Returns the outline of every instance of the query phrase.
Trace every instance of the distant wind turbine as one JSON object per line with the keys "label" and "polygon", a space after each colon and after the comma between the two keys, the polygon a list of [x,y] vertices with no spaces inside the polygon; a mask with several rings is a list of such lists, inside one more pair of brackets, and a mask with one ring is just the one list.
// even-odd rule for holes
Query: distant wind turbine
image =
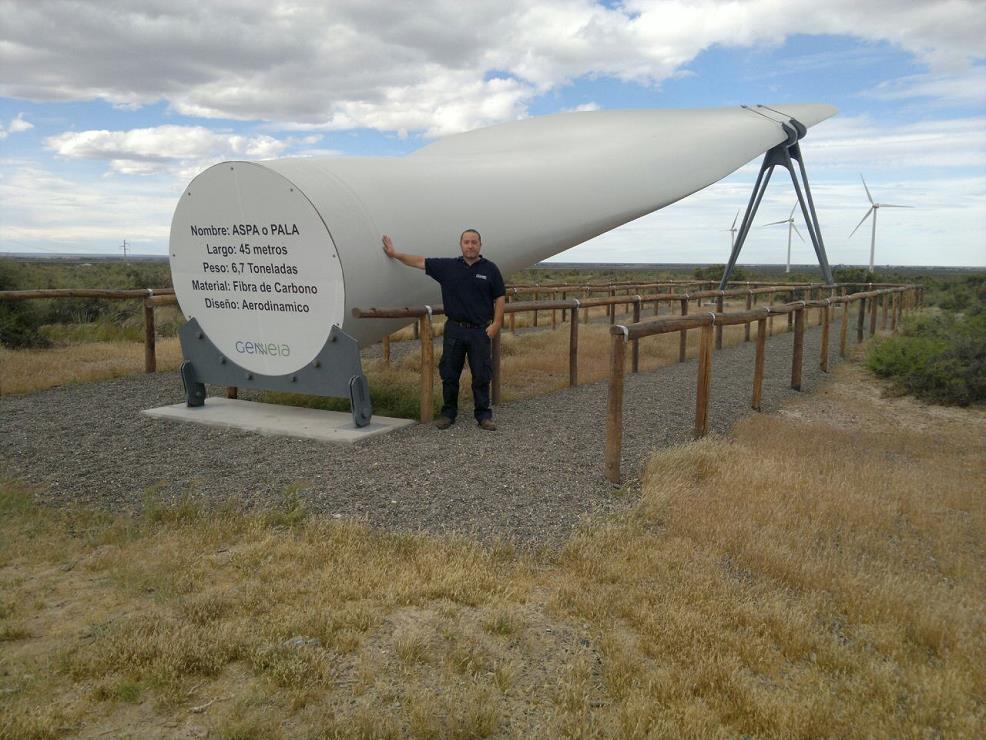
{"label": "distant wind turbine", "polygon": [[722,231],[729,231],[731,234],[731,250],[735,243],[735,235],[738,230],[736,227],[736,223],[738,219],[739,211],[738,209],[733,222],[730,228]]}
{"label": "distant wind turbine", "polygon": [[792,231],[798,234],[799,238],[802,242],[804,239],[798,230],[794,222],[793,215],[799,203],[795,202],[788,219],[764,224],[764,226],[783,224],[787,223],[789,227],[788,232],[787,257],[786,273],[790,272],[791,253]]}
{"label": "distant wind turbine", "polygon": [[878,208],[885,207],[911,208],[913,206],[878,203],[874,202],[862,175],[860,175],[866,192],[867,197],[871,205],[867,212],[850,234],[849,239],[853,235],[868,217],[872,214],[873,216],[872,224],[871,243],[869,266],[869,271],[872,273],[874,269],[875,253],[875,240],[877,216]]}

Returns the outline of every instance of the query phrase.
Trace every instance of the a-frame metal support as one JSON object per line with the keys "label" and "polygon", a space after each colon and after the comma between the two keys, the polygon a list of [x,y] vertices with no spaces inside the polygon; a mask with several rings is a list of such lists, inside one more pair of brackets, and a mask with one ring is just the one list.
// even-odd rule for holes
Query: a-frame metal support
{"label": "a-frame metal support", "polygon": [[[807,128],[797,120],[786,116],[787,121],[780,121],[762,111],[767,110],[784,116],[784,114],[762,106],[743,107],[778,122],[788,136],[787,140],[767,151],[762,164],[727,265],[720,283],[720,290],[725,290],[762,199],[774,168],[779,165],[785,167],[789,172],[824,279],[827,284],[833,284],[834,280],[828,262],[800,148],[799,140],[807,133]],[[803,191],[798,179],[799,171],[803,185]],[[796,172],[794,161],[799,165]]]}

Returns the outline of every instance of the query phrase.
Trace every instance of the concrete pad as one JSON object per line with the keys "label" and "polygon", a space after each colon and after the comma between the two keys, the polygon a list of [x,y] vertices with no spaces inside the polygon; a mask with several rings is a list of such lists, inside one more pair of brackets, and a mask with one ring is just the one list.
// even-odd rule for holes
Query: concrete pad
{"label": "concrete pad", "polygon": [[373,416],[369,425],[356,428],[349,413],[270,404],[221,398],[207,398],[202,407],[189,407],[184,403],[144,410],[143,414],[153,417],[238,429],[268,435],[280,435],[339,443],[351,443],[415,423],[413,420],[379,416]]}

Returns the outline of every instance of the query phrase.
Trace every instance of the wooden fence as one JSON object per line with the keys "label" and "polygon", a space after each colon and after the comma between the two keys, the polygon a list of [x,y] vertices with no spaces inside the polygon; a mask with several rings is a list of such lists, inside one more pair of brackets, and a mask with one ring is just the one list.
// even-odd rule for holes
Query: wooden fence
{"label": "wooden fence", "polygon": [[[823,326],[823,342],[827,344],[830,307],[842,303],[844,308],[840,339],[841,352],[845,355],[848,303],[873,295],[893,295],[894,299],[890,320],[895,330],[900,311],[899,290],[913,290],[920,300],[920,287],[883,289],[882,284],[848,283],[831,286],[815,283],[750,283],[753,287],[687,292],[633,293],[637,290],[699,286],[710,284],[702,281],[664,281],[659,283],[610,283],[606,284],[509,286],[505,310],[512,330],[517,331],[513,319],[519,313],[530,313],[537,327],[539,312],[550,311],[553,329],[560,323],[569,323],[569,385],[578,385],[578,340],[580,323],[587,322],[589,308],[606,307],[611,328],[623,335],[623,330],[616,326],[616,307],[622,304],[633,317],[633,326],[640,325],[645,306],[652,306],[654,319],[644,325],[672,322],[675,328],[660,332],[679,331],[679,363],[686,359],[687,330],[709,323],[709,331],[717,349],[722,347],[722,326],[745,323],[744,341],[751,341],[750,324],[759,317],[744,321],[724,319],[713,325],[708,313],[688,316],[691,303],[701,306],[703,300],[714,300],[717,316],[742,316],[746,314],[724,314],[726,298],[744,298],[747,311],[770,319],[765,330],[772,335],[774,316],[788,314],[790,328],[796,311],[775,307],[768,310],[755,308],[761,297],[766,295],[768,304],[778,295],[801,294],[810,300],[795,305],[820,308],[819,324]],[[144,312],[145,373],[156,372],[156,338],[154,309],[158,306],[178,304],[172,288],[126,290],[98,289],[61,289],[0,291],[0,300],[17,301],[35,299],[92,298],[142,301]],[[416,336],[420,339],[421,365],[420,420],[426,422],[432,419],[434,372],[432,316],[444,314],[441,306],[431,307],[353,309],[353,315],[363,319],[416,318]],[[492,400],[495,405],[501,401],[501,354],[499,333],[493,342]],[[636,331],[625,338],[632,343],[631,368],[635,374],[639,368],[639,338],[650,335]],[[669,314],[678,306],[679,316],[660,320],[661,304],[667,304]],[[877,315],[876,303],[871,303],[870,332],[875,330]],[[857,325],[857,340],[862,341],[864,318],[861,310]],[[888,306],[885,300],[882,313],[883,328],[888,324]],[[389,360],[389,336],[383,339],[384,359]],[[551,300],[540,300],[541,293],[562,296]],[[525,295],[535,296],[539,300],[521,301],[515,299]],[[227,388],[227,396],[236,397],[236,388]],[[847,293],[854,288],[865,290],[854,294]],[[818,298],[824,292],[829,292],[827,300]],[[607,293],[602,297],[591,297],[596,292]],[[570,292],[582,297],[567,297]]]}
{"label": "wooden fence", "polygon": [[163,289],[142,289],[124,290],[102,289],[55,289],[8,291],[0,291],[0,300],[12,301],[50,299],[87,298],[122,300],[142,300],[144,312],[145,373],[156,373],[156,334],[154,308],[159,305],[173,305],[177,303],[173,288]]}
{"label": "wooden fence", "polygon": [[840,355],[845,357],[851,304],[858,303],[856,326],[856,342],[862,342],[868,311],[870,336],[876,332],[878,307],[882,305],[883,328],[887,328],[889,308],[891,330],[895,332],[903,310],[919,304],[922,290],[915,286],[900,286],[817,300],[802,301],[732,313],[710,312],[611,326],[611,353],[604,461],[605,474],[610,481],[616,483],[620,481],[623,423],[624,384],[626,344],[647,337],[679,331],[684,335],[689,329],[701,329],[697,370],[694,434],[697,438],[705,435],[708,424],[708,405],[711,388],[712,351],[714,330],[730,325],[757,323],[756,352],[754,364],[751,407],[760,411],[768,319],[776,315],[786,314],[793,317],[794,338],[790,386],[797,391],[801,389],[804,343],[805,311],[811,308],[819,308],[822,331],[819,364],[822,371],[828,371],[830,325],[832,308],[842,304],[840,331]]}
{"label": "wooden fence", "polygon": [[[708,313],[689,316],[690,303],[714,298],[717,313],[724,316],[741,315],[723,313],[725,298],[740,297],[745,299],[746,311],[769,319],[764,331],[773,334],[773,317],[788,314],[793,326],[795,320],[794,309],[785,310],[784,306],[761,309],[754,308],[760,297],[766,295],[769,301],[777,294],[804,292],[810,300],[792,304],[785,304],[819,309],[819,323],[823,328],[823,340],[827,347],[831,305],[854,300],[871,292],[848,294],[847,290],[859,284],[832,286],[796,284],[780,284],[759,288],[699,291],[692,293],[666,293],[593,298],[511,302],[505,305],[506,317],[526,312],[553,311],[553,326],[557,326],[556,313],[560,311],[562,322],[569,322],[569,386],[578,385],[578,347],[579,325],[587,320],[587,309],[604,306],[614,310],[609,313],[612,329],[624,333],[615,324],[615,306],[625,304],[631,306],[634,325],[639,324],[645,306],[653,305],[654,316],[658,318],[661,304],[679,307],[679,316],[657,320],[680,332],[678,362],[686,360],[687,331],[706,322],[710,322],[710,333],[718,350],[722,347],[722,326],[745,323],[744,341],[751,341],[750,321],[724,321],[713,327]],[[431,421],[433,412],[435,369],[432,318],[445,313],[442,306],[352,309],[353,316],[360,319],[416,318],[420,342],[421,366],[419,419],[423,422]],[[502,374],[499,333],[492,343],[493,376],[491,392],[493,404],[500,403]],[[639,372],[639,340],[643,335],[626,336],[631,345],[631,371]],[[389,338],[384,338],[384,361],[389,361]],[[828,292],[830,297],[823,299],[815,296],[823,291]],[[843,335],[840,346],[844,356],[845,339]]]}

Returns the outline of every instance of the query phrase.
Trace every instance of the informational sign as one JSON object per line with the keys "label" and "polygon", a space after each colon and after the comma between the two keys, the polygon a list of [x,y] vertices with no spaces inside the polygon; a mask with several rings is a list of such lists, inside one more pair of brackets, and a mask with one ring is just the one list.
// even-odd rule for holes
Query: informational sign
{"label": "informational sign", "polygon": [[186,189],[173,218],[170,243],[172,277],[177,298],[186,318],[196,318],[209,339],[229,359],[247,370],[266,375],[285,375],[296,371],[314,359],[327,340],[333,324],[342,324],[345,302],[343,275],[339,257],[328,230],[312,203],[286,178],[260,165],[248,163],[223,163],[201,173]]}

